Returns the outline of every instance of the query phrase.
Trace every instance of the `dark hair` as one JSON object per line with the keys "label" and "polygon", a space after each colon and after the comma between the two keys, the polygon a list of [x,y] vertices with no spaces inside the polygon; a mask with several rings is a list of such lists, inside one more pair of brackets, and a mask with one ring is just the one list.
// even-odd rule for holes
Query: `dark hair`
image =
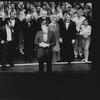
{"label": "dark hair", "polygon": [[67,10],[64,9],[63,12],[63,16],[66,12],[67,14]]}
{"label": "dark hair", "polygon": [[44,25],[48,26],[48,23],[47,22],[43,22],[42,21],[41,26]]}
{"label": "dark hair", "polygon": [[10,5],[14,4],[15,6],[14,2],[11,2]]}
{"label": "dark hair", "polygon": [[15,15],[15,12],[13,11],[11,11],[10,14],[10,16],[12,12],[14,12]]}
{"label": "dark hair", "polygon": [[72,14],[70,13],[68,13],[66,14],[72,17]]}
{"label": "dark hair", "polygon": [[[89,22],[88,19],[83,20]],[[83,21],[83,23],[84,23],[84,22]]]}

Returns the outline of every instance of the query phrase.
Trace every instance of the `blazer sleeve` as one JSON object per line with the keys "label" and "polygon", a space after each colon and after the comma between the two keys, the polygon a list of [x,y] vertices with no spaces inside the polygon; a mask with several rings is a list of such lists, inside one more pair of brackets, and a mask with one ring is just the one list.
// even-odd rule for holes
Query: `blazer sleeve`
{"label": "blazer sleeve", "polygon": [[3,31],[1,27],[0,30],[0,44],[2,40],[2,33]]}
{"label": "blazer sleeve", "polygon": [[51,37],[50,47],[52,47],[56,45],[56,39],[54,33],[52,33],[52,39]]}
{"label": "blazer sleeve", "polygon": [[36,46],[39,46],[39,32],[36,33],[38,34],[36,34],[34,42]]}
{"label": "blazer sleeve", "polygon": [[76,31],[77,33],[76,29],[76,25],[74,21],[73,24],[73,37],[72,35],[73,39],[76,39]]}

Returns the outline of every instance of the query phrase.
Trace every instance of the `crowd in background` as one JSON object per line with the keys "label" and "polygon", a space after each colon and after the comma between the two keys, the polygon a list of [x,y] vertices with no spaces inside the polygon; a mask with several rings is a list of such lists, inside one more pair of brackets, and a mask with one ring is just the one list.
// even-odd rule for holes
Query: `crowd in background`
{"label": "crowd in background", "polygon": [[[55,30],[56,41],[56,45],[53,49],[53,52],[58,52],[53,54],[55,55],[54,57],[55,61],[57,61],[61,60],[61,55],[63,52],[61,54],[61,48],[62,50],[60,43],[60,33],[59,24],[59,20],[63,18],[63,12],[66,11],[66,12],[71,14],[72,15],[71,19],[76,23],[76,31],[77,29],[76,35],[77,33],[76,40],[74,46],[74,52],[76,59],[79,55],[81,58],[84,52],[82,50],[82,38],[79,37],[79,30],[80,28],[83,24],[85,19],[89,20],[88,21],[88,23],[92,28],[92,3],[90,2],[36,2],[16,1],[10,2],[12,1],[0,1],[0,27],[4,26],[5,24],[6,19],[8,19],[12,16],[13,17],[14,15],[16,19],[18,19],[17,23],[18,22],[17,26],[20,28],[17,28],[18,35],[15,36],[19,39],[17,40],[16,41],[16,48],[21,54],[25,56],[25,61],[27,62],[28,60],[31,61],[34,59],[35,52],[36,48],[34,45],[34,39],[36,34],[41,28],[40,26],[43,21],[46,21],[49,25],[49,29],[52,30],[52,23],[53,25],[56,21],[58,26]],[[25,26],[27,21],[28,22],[32,22],[31,23],[32,27],[30,25],[30,23],[29,23],[30,29],[29,29]],[[85,43],[89,44],[90,42],[88,41]],[[77,18],[80,17],[80,19]]]}

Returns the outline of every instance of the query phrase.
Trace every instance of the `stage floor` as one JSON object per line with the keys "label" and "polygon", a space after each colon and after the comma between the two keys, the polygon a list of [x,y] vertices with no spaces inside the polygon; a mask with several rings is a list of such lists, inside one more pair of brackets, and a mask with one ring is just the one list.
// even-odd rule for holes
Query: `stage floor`
{"label": "stage floor", "polygon": [[[66,62],[64,62],[52,63],[52,72],[55,73],[59,73],[74,72],[80,72],[78,73],[83,72],[90,72],[92,68],[92,62],[90,61],[87,63],[79,61],[73,61],[75,62],[71,62],[71,64],[69,64]],[[7,65],[8,67],[7,66],[7,71],[4,72],[12,72],[25,73],[38,73],[39,72],[39,68],[38,63],[18,63],[14,65],[16,66],[14,67],[9,67],[9,65]],[[45,68],[47,68],[45,64],[44,71],[45,73],[47,69]],[[1,71],[1,67],[0,70],[0,72],[3,72],[5,71]]]}

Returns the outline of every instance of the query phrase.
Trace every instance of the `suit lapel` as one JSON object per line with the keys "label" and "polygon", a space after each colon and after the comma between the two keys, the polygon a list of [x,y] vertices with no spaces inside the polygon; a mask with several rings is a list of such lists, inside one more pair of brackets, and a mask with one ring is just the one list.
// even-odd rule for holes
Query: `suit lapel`
{"label": "suit lapel", "polygon": [[72,21],[70,21],[68,29],[69,29],[72,24]]}
{"label": "suit lapel", "polygon": [[[51,35],[49,31],[48,30],[47,41],[48,43],[50,41]],[[43,38],[43,31],[42,34],[41,33],[40,38],[42,38],[42,41],[44,41]]]}
{"label": "suit lapel", "polygon": [[49,42],[51,37],[51,34],[48,30],[48,38],[47,42]]}

